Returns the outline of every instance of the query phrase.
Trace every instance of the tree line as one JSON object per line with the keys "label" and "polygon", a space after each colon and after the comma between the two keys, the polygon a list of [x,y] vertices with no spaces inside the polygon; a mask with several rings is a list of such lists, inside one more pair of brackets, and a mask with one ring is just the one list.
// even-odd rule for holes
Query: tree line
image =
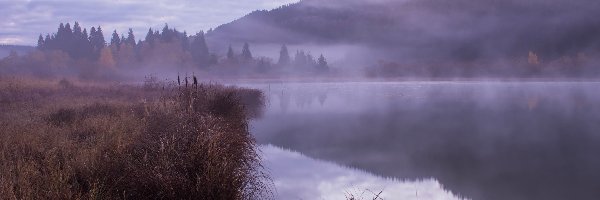
{"label": "tree line", "polygon": [[[223,73],[231,72],[242,73],[264,73],[276,74],[283,71],[304,72],[310,72],[321,73],[329,71],[329,66],[325,57],[321,55],[316,59],[311,54],[298,49],[294,59],[291,58],[286,45],[281,46],[280,57],[276,64],[269,57],[254,56],[248,43],[244,43],[240,54],[236,54],[230,44],[227,54],[222,56],[210,52],[203,31],[190,36],[185,31],[181,32],[174,28],[170,28],[167,23],[161,30],[149,29],[144,38],[136,40],[136,36],[131,27],[126,34],[120,34],[115,30],[110,34],[110,38],[105,37],[105,33],[101,26],[84,28],[76,21],[73,25],[60,23],[56,33],[41,35],[38,38],[36,54],[39,62],[27,65],[39,65],[43,63],[59,63],[55,68],[85,68],[92,65],[94,69],[86,69],[92,73],[121,69],[132,69],[150,67],[180,70],[198,70],[213,71]],[[80,72],[83,69],[75,69]]]}
{"label": "tree line", "polygon": [[[200,32],[193,36],[188,36],[186,32],[181,32],[165,24],[164,28],[160,31],[150,28],[144,40],[137,40],[132,29],[128,30],[127,34],[119,35],[115,29],[112,34],[110,40],[106,41],[102,27],[91,27],[89,33],[86,28],[82,29],[78,22],[75,22],[72,28],[69,23],[64,24],[60,23],[57,33],[47,34],[44,38],[41,34],[38,39],[37,49],[44,52],[55,51],[61,51],[68,54],[69,57],[76,60],[82,59],[91,61],[114,60],[118,63],[125,64],[132,64],[132,62],[153,61],[158,59],[169,60],[179,60],[178,63],[183,64],[182,61],[188,64],[199,66],[206,66],[210,64],[210,56],[204,37],[204,33]],[[172,56],[172,58],[157,57],[156,55]]]}

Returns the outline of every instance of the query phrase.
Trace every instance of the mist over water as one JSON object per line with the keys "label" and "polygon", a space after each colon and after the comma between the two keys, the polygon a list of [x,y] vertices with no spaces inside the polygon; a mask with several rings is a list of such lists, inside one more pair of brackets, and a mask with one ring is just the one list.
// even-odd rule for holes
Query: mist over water
{"label": "mist over water", "polygon": [[359,169],[381,176],[411,181],[432,178],[438,180],[444,188],[460,196],[475,199],[593,199],[600,196],[600,159],[597,155],[600,139],[600,97],[598,90],[600,83],[593,82],[356,82],[350,83],[249,83],[237,85],[264,90],[268,101],[267,109],[262,118],[254,121],[251,128],[260,144],[270,144],[302,153],[310,157],[329,161]]}

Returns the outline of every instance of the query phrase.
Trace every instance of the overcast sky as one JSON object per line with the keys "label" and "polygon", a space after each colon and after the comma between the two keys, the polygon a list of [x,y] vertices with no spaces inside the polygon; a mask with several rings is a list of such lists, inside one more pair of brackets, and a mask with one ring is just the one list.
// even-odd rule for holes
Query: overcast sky
{"label": "overcast sky", "polygon": [[71,22],[78,21],[81,26],[88,29],[92,26],[101,26],[107,39],[115,28],[119,34],[126,33],[128,28],[133,28],[137,39],[143,38],[149,28],[161,28],[167,23],[181,31],[185,30],[190,34],[209,29],[236,19],[254,10],[263,9],[272,9],[284,4],[293,3],[299,0],[84,0],[0,0],[0,44],[36,45],[38,34],[55,33],[60,22]]}

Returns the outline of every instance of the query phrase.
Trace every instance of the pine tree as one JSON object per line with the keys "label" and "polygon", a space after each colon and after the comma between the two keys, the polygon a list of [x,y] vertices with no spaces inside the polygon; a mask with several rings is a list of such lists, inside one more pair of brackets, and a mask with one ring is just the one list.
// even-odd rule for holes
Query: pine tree
{"label": "pine tree", "polygon": [[117,48],[118,49],[120,49],[121,41],[121,39],[119,35],[116,31],[115,29],[112,35],[111,42],[111,46],[113,46]]}
{"label": "pine tree", "polygon": [[130,28],[129,28],[127,37],[125,41],[121,41],[127,44],[132,46],[132,47],[136,45],[136,42],[134,34],[132,29]]}
{"label": "pine tree", "polygon": [[228,49],[227,55],[227,59],[229,60],[233,60],[235,59],[235,55],[232,46],[231,48],[231,44]]}
{"label": "pine tree", "polygon": [[309,53],[311,52],[307,53],[306,58],[306,65],[308,65],[310,67],[316,67],[317,63],[311,53]]}
{"label": "pine tree", "polygon": [[127,45],[127,40],[124,35],[123,33],[120,37],[121,45]]}
{"label": "pine tree", "polygon": [[173,32],[170,28],[169,30],[168,24],[165,24],[165,25],[162,30],[161,39],[161,41],[166,42],[168,42],[167,43],[172,41],[174,37],[173,36],[174,30]]}
{"label": "pine tree", "polygon": [[281,46],[280,55],[278,63],[279,65],[284,66],[289,64],[291,59],[286,45]]}
{"label": "pine tree", "polygon": [[44,50],[54,49],[53,48],[53,42],[51,38],[50,34],[48,34],[45,36],[44,43]]}
{"label": "pine tree", "polygon": [[197,33],[194,39],[191,44],[190,50],[192,57],[197,65],[200,66],[205,66],[209,64],[209,57],[210,57],[208,48],[205,40],[204,33],[204,32],[200,31],[202,32]]}
{"label": "pine tree", "polygon": [[100,56],[100,51],[106,46],[106,42],[103,35],[101,27],[96,28],[92,27],[90,33],[89,40],[90,44],[91,54],[92,59],[98,59]]}
{"label": "pine tree", "polygon": [[322,53],[318,59],[318,69],[321,71],[329,71],[329,67],[327,62],[324,56],[323,57]]}
{"label": "pine tree", "polygon": [[155,43],[155,39],[153,30],[151,29],[153,28],[150,28],[145,38],[145,41],[152,47],[154,47]]}
{"label": "pine tree", "polygon": [[81,27],[78,22],[75,22],[73,28],[73,34],[75,38],[80,38],[82,35],[82,31]]}
{"label": "pine tree", "polygon": [[97,44],[97,45],[100,49],[106,46],[106,42],[104,37],[103,32],[100,26],[98,26],[97,31],[96,31],[98,39]]}
{"label": "pine tree", "polygon": [[81,48],[80,46],[81,53],[81,57],[85,57],[90,55],[91,53],[91,44],[90,42],[88,33],[86,28],[84,28],[82,33],[81,40]]}
{"label": "pine tree", "polygon": [[247,61],[251,60],[253,57],[249,47],[249,44],[247,43],[245,43],[242,50],[242,58]]}
{"label": "pine tree", "polygon": [[306,66],[307,62],[307,57],[304,51],[297,51],[297,52],[294,59],[294,64],[298,67],[302,67]]}
{"label": "pine tree", "polygon": [[87,42],[87,33],[83,34],[85,30],[83,30],[78,22],[75,22],[73,26],[73,36],[71,50],[71,56],[76,59],[84,57],[86,54],[84,49],[86,48]]}
{"label": "pine tree", "polygon": [[73,31],[72,31],[70,23],[68,23],[65,25],[64,34],[64,40],[62,45],[63,47],[63,51],[69,54],[70,57],[75,57],[76,52],[73,47],[74,42]]}
{"label": "pine tree", "polygon": [[181,41],[182,45],[182,48],[185,52],[190,51],[190,45],[189,38],[186,31],[184,31],[183,36],[182,43]]}
{"label": "pine tree", "polygon": [[89,43],[89,39],[88,36],[89,38],[87,31],[88,30],[84,28],[82,34],[82,38],[88,41]]}
{"label": "pine tree", "polygon": [[90,43],[93,39],[93,38],[96,34],[96,29],[95,27],[91,27],[89,37],[88,41],[89,39]]}
{"label": "pine tree", "polygon": [[61,24],[60,22],[58,30],[55,36],[54,43],[54,49],[59,50],[64,50],[65,48],[66,39],[65,26],[62,22]]}
{"label": "pine tree", "polygon": [[64,34],[65,27],[63,23],[61,23],[60,22],[59,27],[57,31],[56,36],[55,38],[57,43],[59,44],[63,44],[64,42],[65,32]]}
{"label": "pine tree", "polygon": [[40,50],[44,50],[44,45],[45,47],[44,42],[45,44],[43,36],[40,33],[37,44],[37,49]]}
{"label": "pine tree", "polygon": [[70,23],[67,23],[65,26],[64,30],[65,38],[67,41],[68,43],[72,38],[73,34],[73,30],[71,28]]}

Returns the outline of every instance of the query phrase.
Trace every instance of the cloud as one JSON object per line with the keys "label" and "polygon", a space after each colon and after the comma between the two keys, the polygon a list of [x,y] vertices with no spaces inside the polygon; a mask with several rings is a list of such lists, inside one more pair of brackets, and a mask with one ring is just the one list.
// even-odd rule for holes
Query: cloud
{"label": "cloud", "polygon": [[133,28],[137,38],[143,38],[149,27],[157,29],[167,23],[172,27],[192,33],[216,27],[221,24],[229,22],[257,9],[271,9],[281,5],[293,3],[298,0],[225,0],[221,1],[201,0],[154,0],[150,1],[138,0],[122,0],[118,1],[108,0],[90,0],[86,1],[70,0],[55,1],[49,0],[0,0],[0,12],[4,15],[0,21],[0,44],[15,44],[34,45],[39,34],[54,33],[60,22],[71,22],[78,21],[85,29],[94,26],[102,26],[106,33],[111,32],[116,29],[118,33],[126,33],[128,28]]}
{"label": "cloud", "polygon": [[276,190],[277,199],[346,199],[346,196],[353,195],[359,199],[372,199],[376,192],[382,191],[380,198],[386,199],[444,199],[448,200],[457,199],[461,199],[450,192],[443,189],[439,182],[434,179],[429,179],[414,181],[400,181],[395,179],[379,177],[364,171],[341,166],[331,163],[306,157],[302,154],[270,145],[259,146],[262,153],[263,163],[272,179]]}

